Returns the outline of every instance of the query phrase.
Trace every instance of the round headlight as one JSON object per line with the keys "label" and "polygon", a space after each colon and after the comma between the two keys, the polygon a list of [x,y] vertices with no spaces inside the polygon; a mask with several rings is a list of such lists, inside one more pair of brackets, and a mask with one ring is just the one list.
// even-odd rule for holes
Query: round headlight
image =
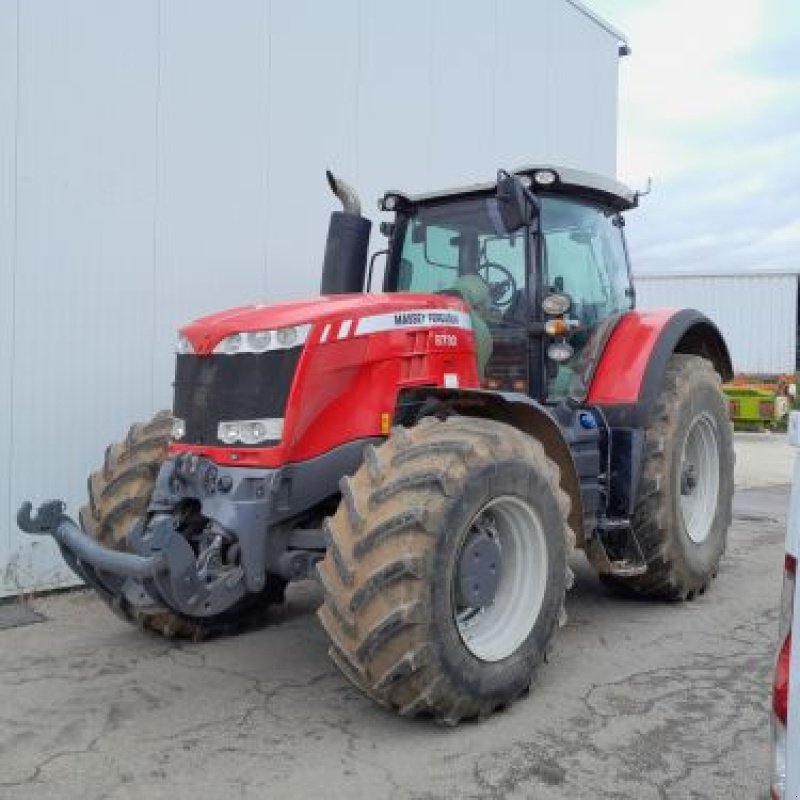
{"label": "round headlight", "polygon": [[292,327],[278,330],[276,336],[278,344],[283,347],[287,348],[293,346],[296,342],[298,337],[296,328]]}
{"label": "round headlight", "polygon": [[259,421],[247,422],[241,425],[240,434],[240,438],[244,444],[256,444],[263,441],[267,438],[267,430],[265,425]]}
{"label": "round headlight", "polygon": [[542,307],[545,313],[550,316],[560,316],[567,313],[571,306],[571,299],[568,294],[554,293],[546,296],[542,302]]}
{"label": "round headlight", "polygon": [[234,444],[240,437],[239,423],[223,422],[218,425],[218,438],[225,444]]}
{"label": "round headlight", "polygon": [[270,331],[266,330],[249,333],[247,336],[247,341],[250,348],[251,349],[256,352],[263,352],[267,350],[271,342],[272,335]]}
{"label": "round headlight", "polygon": [[558,363],[563,363],[570,359],[574,354],[574,349],[566,342],[553,342],[547,349],[547,354],[550,359]]}

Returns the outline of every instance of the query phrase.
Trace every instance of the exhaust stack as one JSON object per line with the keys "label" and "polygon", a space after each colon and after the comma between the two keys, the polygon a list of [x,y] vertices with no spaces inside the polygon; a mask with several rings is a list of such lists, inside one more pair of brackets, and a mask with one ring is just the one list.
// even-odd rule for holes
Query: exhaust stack
{"label": "exhaust stack", "polygon": [[361,216],[361,203],[355,190],[348,184],[327,171],[326,175],[331,190],[342,203],[343,210],[333,212],[330,219],[322,270],[320,293],[324,295],[363,292],[366,273],[371,221]]}

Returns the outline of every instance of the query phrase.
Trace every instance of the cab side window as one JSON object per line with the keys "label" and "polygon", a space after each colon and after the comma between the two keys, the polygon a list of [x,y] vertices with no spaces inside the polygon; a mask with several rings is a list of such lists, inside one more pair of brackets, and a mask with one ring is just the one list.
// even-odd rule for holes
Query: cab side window
{"label": "cab side window", "polygon": [[610,315],[628,310],[632,307],[631,286],[620,229],[615,225],[613,216],[596,207],[552,198],[545,198],[542,210],[542,227],[545,239],[545,254],[546,284],[550,289],[567,293],[572,298],[575,310],[586,324],[590,325]]}
{"label": "cab side window", "polygon": [[621,230],[615,223],[615,214],[591,204],[553,198],[543,198],[541,224],[544,239],[543,276],[545,290],[569,294],[572,304],[569,315],[580,324],[568,340],[575,352],[568,362],[560,364],[548,386],[548,399],[555,401],[567,396],[582,397],[585,393],[585,382],[593,363],[593,347],[602,337],[606,321],[633,308],[633,297],[627,260]]}

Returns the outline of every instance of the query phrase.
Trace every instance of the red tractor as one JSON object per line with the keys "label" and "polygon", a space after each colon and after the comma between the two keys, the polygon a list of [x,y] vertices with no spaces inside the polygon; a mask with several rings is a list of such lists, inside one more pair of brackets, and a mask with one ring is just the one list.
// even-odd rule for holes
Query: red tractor
{"label": "red tractor", "polygon": [[199,319],[179,331],[173,409],[131,429],[125,441],[108,447],[102,467],[89,478],[89,500],[75,525],[59,501],[21,507],[17,521],[25,532],[52,534],[71,568],[126,620],[169,636],[202,637],[251,625],[269,605],[282,602],[287,582],[318,576],[325,596],[318,615],[330,639],[330,655],[347,678],[368,696],[404,715],[426,714],[446,723],[488,715],[526,693],[563,614],[573,548],[581,548],[607,585],[639,596],[691,600],[715,577],[731,519],[733,483],[732,432],[720,383],[733,375],[727,347],[713,322],[693,310],[636,311],[621,214],[637,204],[637,196],[618,183],[575,170],[541,166],[500,173],[493,183],[422,195],[390,190],[379,203],[394,218],[380,226],[388,238],[382,293],[368,293],[374,259],[367,261],[370,227],[351,188],[329,174],[329,182],[345,208],[331,217],[319,297],[305,302],[246,306]]}

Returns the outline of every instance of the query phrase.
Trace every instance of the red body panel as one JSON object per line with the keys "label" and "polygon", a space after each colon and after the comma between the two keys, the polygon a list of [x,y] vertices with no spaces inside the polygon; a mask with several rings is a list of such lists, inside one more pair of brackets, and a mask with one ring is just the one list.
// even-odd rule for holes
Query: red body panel
{"label": "red body panel", "polygon": [[601,405],[636,403],[639,399],[645,372],[650,361],[651,355],[662,332],[673,316],[677,313],[678,309],[660,309],[644,311],[631,311],[620,320],[610,337],[594,374],[586,403]]}
{"label": "red body panel", "polygon": [[346,295],[264,307],[254,306],[223,312],[197,321],[181,329],[201,355],[210,353],[221,339],[233,333],[277,328],[307,323],[313,325],[296,370],[286,408],[281,445],[261,448],[212,447],[173,443],[170,452],[196,452],[220,464],[271,467],[312,458],[353,440],[383,435],[382,414],[393,415],[398,393],[402,388],[426,385],[477,388],[479,384],[473,334],[468,324],[468,309],[460,299],[446,296],[406,294]]}

